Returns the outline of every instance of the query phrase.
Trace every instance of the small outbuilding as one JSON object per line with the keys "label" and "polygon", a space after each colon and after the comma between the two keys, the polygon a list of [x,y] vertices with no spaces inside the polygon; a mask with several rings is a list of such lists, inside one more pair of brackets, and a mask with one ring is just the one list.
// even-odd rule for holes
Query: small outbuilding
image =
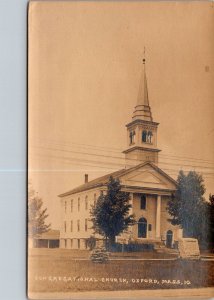
{"label": "small outbuilding", "polygon": [[34,248],[59,248],[59,244],[60,232],[59,230],[50,230],[46,232],[38,236],[39,237],[34,238],[33,245]]}

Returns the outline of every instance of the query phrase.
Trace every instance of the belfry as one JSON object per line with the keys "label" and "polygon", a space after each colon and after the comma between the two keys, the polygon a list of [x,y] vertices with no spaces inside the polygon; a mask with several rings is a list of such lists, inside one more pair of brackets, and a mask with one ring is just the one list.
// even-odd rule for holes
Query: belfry
{"label": "belfry", "polygon": [[143,66],[140,81],[139,89],[136,106],[135,106],[131,122],[126,125],[127,129],[127,149],[122,153],[125,153],[126,167],[130,167],[144,162],[152,162],[158,165],[158,152],[160,151],[157,147],[157,131],[159,123],[153,121],[151,109],[149,103],[148,86],[147,82],[146,69],[145,59],[143,59]]}

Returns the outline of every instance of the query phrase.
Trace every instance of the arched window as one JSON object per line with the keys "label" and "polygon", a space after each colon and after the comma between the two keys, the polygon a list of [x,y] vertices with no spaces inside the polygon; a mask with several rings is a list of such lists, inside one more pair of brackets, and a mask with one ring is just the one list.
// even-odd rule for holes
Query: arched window
{"label": "arched window", "polygon": [[148,143],[152,143],[152,138],[153,134],[152,131],[148,131],[147,137],[147,141]]}
{"label": "arched window", "polygon": [[142,135],[142,142],[147,142],[147,131],[145,130],[143,130]]}
{"label": "arched window", "polygon": [[147,236],[147,221],[146,219],[142,217],[142,218],[139,219],[138,224],[138,237],[141,238],[146,238]]}
{"label": "arched window", "polygon": [[168,230],[166,234],[166,246],[169,248],[173,247],[172,246],[173,236],[173,232],[170,230]]}
{"label": "arched window", "polygon": [[146,201],[147,203],[146,199],[146,195],[142,195],[140,199],[140,208],[144,210],[146,209]]}
{"label": "arched window", "polygon": [[130,139],[130,144],[134,144],[135,131],[131,131],[129,135]]}
{"label": "arched window", "polygon": [[132,132],[133,138],[133,143],[135,143],[135,133],[136,135],[135,131]]}

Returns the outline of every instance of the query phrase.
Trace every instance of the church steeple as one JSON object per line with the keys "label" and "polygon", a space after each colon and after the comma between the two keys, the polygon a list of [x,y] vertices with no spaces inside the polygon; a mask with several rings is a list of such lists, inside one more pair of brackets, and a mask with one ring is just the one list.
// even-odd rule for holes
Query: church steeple
{"label": "church steeple", "polygon": [[140,82],[138,95],[137,100],[137,105],[136,105],[134,110],[132,119],[134,120],[139,119],[149,121],[153,121],[151,111],[151,109],[149,105],[148,88],[147,83],[146,69],[145,58],[143,58],[143,65]]}
{"label": "church steeple", "polygon": [[141,75],[138,95],[137,100],[137,104],[135,107],[132,118],[132,121],[126,125],[127,129],[127,134],[128,148],[124,151],[126,160],[126,165],[127,167],[131,166],[148,161],[150,161],[156,164],[158,163],[158,152],[160,151],[157,147],[157,135],[158,123],[154,122],[152,116],[151,109],[149,104],[148,89],[146,73],[145,58],[144,56],[143,63],[143,69]]}

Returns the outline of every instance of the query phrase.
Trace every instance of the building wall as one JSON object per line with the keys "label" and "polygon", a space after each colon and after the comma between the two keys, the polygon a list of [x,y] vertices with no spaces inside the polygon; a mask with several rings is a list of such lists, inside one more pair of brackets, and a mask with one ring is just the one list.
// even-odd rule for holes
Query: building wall
{"label": "building wall", "polygon": [[177,241],[181,234],[181,229],[180,231],[179,226],[174,226],[167,220],[171,217],[170,216],[166,208],[167,208],[167,203],[170,197],[162,196],[161,211],[161,234],[162,240],[166,240],[167,231],[170,230],[173,232],[173,242],[176,241]]}
{"label": "building wall", "polygon": [[126,166],[131,167],[135,165],[137,165],[141,162],[146,161],[150,161],[156,164],[158,163],[158,152],[146,151],[141,150],[137,149],[134,150],[125,154]]}
{"label": "building wall", "polygon": [[[144,217],[147,221],[147,238],[155,238],[156,218],[156,195],[147,195],[146,198],[146,209],[141,209],[140,200],[142,194],[134,194],[133,197],[133,212],[137,221],[141,218]],[[138,236],[138,225],[134,225],[136,226],[133,226],[133,237],[137,238]],[[151,224],[152,226],[152,230],[150,231],[148,231],[148,224]]]}
{"label": "building wall", "polygon": [[[139,221],[139,219],[143,217],[147,220],[147,238],[150,239],[156,239],[156,222],[157,200],[157,195],[146,195],[146,209],[141,209],[140,203],[140,199],[142,194],[133,194],[133,212],[135,215],[136,220]],[[164,241],[166,240],[167,231],[170,230],[173,232],[173,242],[178,240],[179,237],[181,237],[181,233],[179,228],[178,226],[174,226],[167,220],[171,217],[170,216],[167,210],[167,203],[169,199],[169,196],[161,196],[161,211],[160,224],[161,240]],[[132,227],[132,235],[134,238],[138,238],[138,226],[137,224]],[[151,227],[151,231],[149,231],[149,224]]]}
{"label": "building wall", "polygon": [[[91,207],[97,200],[100,194],[100,189],[94,189],[92,190],[83,192],[67,196],[61,198],[61,215],[60,244],[60,248],[75,249],[87,249],[86,240],[93,235],[92,225],[90,221],[90,211]],[[141,203],[140,199],[142,194],[138,193],[133,193],[131,198],[133,207],[130,213],[134,213],[136,221],[143,217],[147,220],[147,239],[156,239],[156,223],[157,201],[157,195],[147,194],[146,197],[146,208],[141,210]],[[170,224],[168,221],[169,215],[166,209],[168,198],[167,196],[161,196],[161,214],[160,223],[161,239],[165,241],[167,231],[172,229],[173,235],[173,242],[177,240],[179,236],[179,228]],[[138,238],[138,226],[137,224],[130,228],[131,229],[133,238]],[[151,229],[149,231],[149,224]],[[87,221],[87,227],[86,224],[86,219]],[[97,235],[96,237],[101,238]]]}
{"label": "building wall", "polygon": [[90,219],[90,212],[92,205],[94,205],[100,194],[100,190],[96,189],[88,191],[66,196],[61,198],[61,217],[60,240],[60,247],[63,248],[86,249],[86,244],[85,240],[94,234],[91,228],[92,224],[89,219]]}

